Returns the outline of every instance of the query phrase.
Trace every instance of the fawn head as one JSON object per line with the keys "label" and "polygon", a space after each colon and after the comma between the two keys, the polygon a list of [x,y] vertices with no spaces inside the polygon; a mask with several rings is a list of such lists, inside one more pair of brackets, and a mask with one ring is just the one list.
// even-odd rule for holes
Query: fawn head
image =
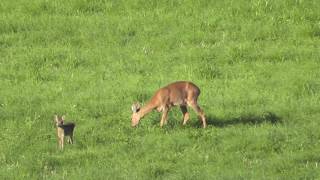
{"label": "fawn head", "polygon": [[60,117],[57,115],[54,116],[54,121],[57,127],[63,125],[65,117],[63,116]]}
{"label": "fawn head", "polygon": [[131,108],[133,113],[132,112],[131,122],[131,126],[134,127],[139,123],[141,117],[140,116],[138,112],[139,112],[141,107],[139,103],[134,103]]}

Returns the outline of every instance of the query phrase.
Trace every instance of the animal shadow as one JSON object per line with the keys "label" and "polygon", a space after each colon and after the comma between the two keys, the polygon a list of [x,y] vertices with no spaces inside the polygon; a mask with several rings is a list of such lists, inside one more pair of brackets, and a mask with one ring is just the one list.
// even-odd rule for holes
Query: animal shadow
{"label": "animal shadow", "polygon": [[216,127],[225,127],[227,126],[241,124],[256,125],[264,123],[279,124],[283,123],[282,122],[282,121],[281,117],[280,117],[274,113],[270,112],[266,112],[259,115],[255,115],[251,114],[245,115],[239,117],[231,118],[227,119],[219,118],[212,116],[211,115],[207,116],[207,123],[208,125],[212,125]]}

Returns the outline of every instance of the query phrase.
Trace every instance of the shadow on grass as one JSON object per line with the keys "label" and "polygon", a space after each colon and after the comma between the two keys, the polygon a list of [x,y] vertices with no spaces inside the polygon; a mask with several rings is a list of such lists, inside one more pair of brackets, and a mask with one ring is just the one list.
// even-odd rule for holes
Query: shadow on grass
{"label": "shadow on grass", "polygon": [[283,123],[282,122],[281,117],[278,116],[274,113],[270,112],[266,112],[259,115],[254,115],[250,114],[241,116],[239,117],[231,118],[227,119],[219,118],[209,115],[205,118],[207,118],[207,123],[208,125],[212,125],[216,127],[225,127],[227,126],[241,124],[256,125],[264,123],[279,124]]}
{"label": "shadow on grass", "polygon": [[[276,125],[277,124],[282,124],[282,118],[275,114],[276,113],[269,112],[265,112],[257,115],[253,114],[240,115],[242,116],[231,118],[221,118],[208,114],[206,115],[207,125],[211,126],[212,127],[219,127],[221,128],[229,126],[242,125],[240,124],[247,125],[257,125],[267,123]],[[176,128],[179,126],[184,127],[202,128],[202,123],[200,120],[194,119],[190,119],[185,127],[182,124],[182,121],[178,120],[174,120],[173,118],[169,119],[168,124],[166,124],[163,128],[167,130]],[[159,126],[159,119],[162,117],[156,117],[158,118],[153,118],[154,120],[150,123],[154,126]]]}

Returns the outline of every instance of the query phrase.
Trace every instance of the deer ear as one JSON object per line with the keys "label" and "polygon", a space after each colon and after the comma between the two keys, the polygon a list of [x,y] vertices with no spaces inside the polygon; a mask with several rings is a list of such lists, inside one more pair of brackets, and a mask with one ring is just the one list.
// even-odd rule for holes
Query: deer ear
{"label": "deer ear", "polygon": [[132,112],[135,113],[136,111],[136,107],[134,103],[131,107]]}
{"label": "deer ear", "polygon": [[141,107],[139,103],[137,101],[136,106],[137,113],[139,110],[140,112]]}
{"label": "deer ear", "polygon": [[63,121],[65,120],[65,116],[64,114],[61,118],[62,122]]}
{"label": "deer ear", "polygon": [[138,103],[134,103],[131,108],[133,110],[131,111],[135,113],[138,112],[140,109],[140,104]]}

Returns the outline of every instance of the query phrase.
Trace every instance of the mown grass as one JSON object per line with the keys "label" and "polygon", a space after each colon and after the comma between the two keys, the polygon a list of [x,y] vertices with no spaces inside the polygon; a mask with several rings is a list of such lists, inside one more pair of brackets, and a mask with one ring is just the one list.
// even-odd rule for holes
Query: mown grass
{"label": "mown grass", "polygon": [[[1,0],[0,5],[0,138],[0,179],[77,179],[81,178],[88,179],[318,179],[320,158],[319,151],[320,79],[320,17],[319,4],[316,0],[306,1],[299,0],[293,1],[258,0],[246,1],[192,1],[186,0],[162,1],[112,1],[96,0],[48,1],[44,0],[22,1]],[[202,90],[199,101],[208,118],[208,128],[202,130],[194,112],[186,128],[181,126],[182,118],[178,108],[171,110],[168,125],[162,129],[158,126],[160,115],[154,112],[144,118],[138,128],[130,128],[130,106],[135,101],[146,102],[158,88],[176,80],[189,80],[195,82]],[[76,121],[75,144],[66,146],[63,152],[57,148],[53,118],[54,113],[66,114],[67,119]]]}

